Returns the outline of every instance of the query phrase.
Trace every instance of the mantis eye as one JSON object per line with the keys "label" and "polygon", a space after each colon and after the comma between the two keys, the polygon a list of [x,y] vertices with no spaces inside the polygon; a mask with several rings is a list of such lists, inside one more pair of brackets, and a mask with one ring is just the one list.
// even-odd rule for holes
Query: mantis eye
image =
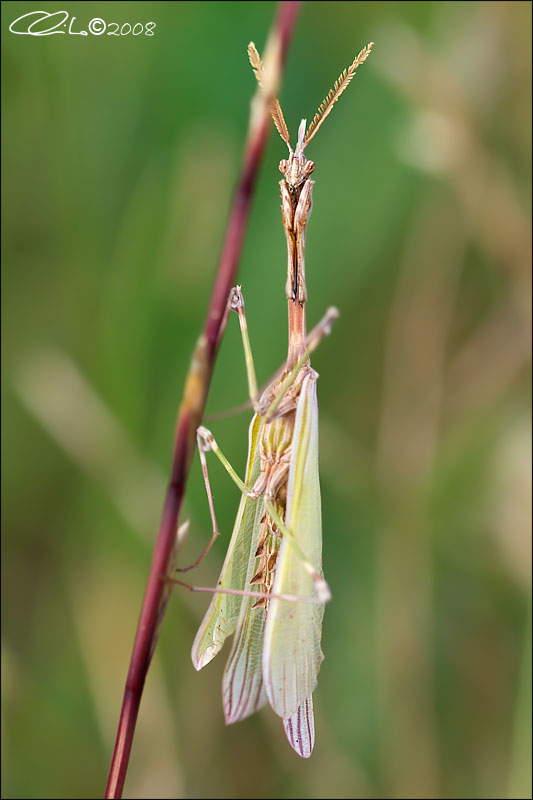
{"label": "mantis eye", "polygon": [[288,166],[288,161],[284,159],[279,162],[279,169],[282,174],[285,174],[287,170]]}
{"label": "mantis eye", "polygon": [[304,173],[307,175],[311,174],[314,170],[315,169],[315,165],[313,161],[307,161],[304,167]]}

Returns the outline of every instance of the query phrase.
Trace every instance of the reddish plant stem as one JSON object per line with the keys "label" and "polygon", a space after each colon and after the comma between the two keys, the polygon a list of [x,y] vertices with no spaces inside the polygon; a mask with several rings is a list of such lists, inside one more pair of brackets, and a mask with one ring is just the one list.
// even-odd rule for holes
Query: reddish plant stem
{"label": "reddish plant stem", "polygon": [[[235,281],[255,181],[266,140],[269,124],[268,110],[265,104],[260,124],[251,127],[240,178],[235,195],[204,329],[193,354],[178,417],[175,444],[170,477],[162,517],[131,657],[106,791],[105,798],[120,798],[122,794],[140,702],[147,672],[165,605],[165,590],[169,588],[166,578],[175,545],[179,514],[189,471],[195,448],[195,432],[201,421],[223,327],[224,317],[229,293]],[[285,2],[280,4],[273,32],[279,39],[281,68],[283,64],[299,8],[299,2]]]}

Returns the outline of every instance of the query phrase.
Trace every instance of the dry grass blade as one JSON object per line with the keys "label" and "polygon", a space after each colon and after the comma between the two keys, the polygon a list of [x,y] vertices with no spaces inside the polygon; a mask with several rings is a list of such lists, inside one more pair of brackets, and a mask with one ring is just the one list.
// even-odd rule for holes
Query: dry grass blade
{"label": "dry grass blade", "polygon": [[258,52],[253,42],[250,42],[247,49],[248,54],[250,62],[259,85],[262,85],[262,63]]}
{"label": "dry grass blade", "polygon": [[[289,145],[289,133],[278,99],[275,97],[269,100],[269,110],[277,130],[284,141]],[[260,87],[264,90],[263,75],[263,64],[254,43],[250,42],[248,46],[248,56],[256,78]]]}
{"label": "dry grass blade", "polygon": [[352,79],[358,66],[366,60],[372,48],[374,43],[370,42],[367,46],[362,49],[348,68],[343,71],[326,97],[321,104],[308,129],[305,138],[306,145],[311,140],[318,130],[320,126],[331,111],[333,106],[337,101]]}

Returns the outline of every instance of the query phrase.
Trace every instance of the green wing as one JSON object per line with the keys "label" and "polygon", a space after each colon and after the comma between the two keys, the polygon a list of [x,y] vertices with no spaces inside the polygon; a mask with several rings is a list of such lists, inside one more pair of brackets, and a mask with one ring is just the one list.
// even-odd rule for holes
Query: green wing
{"label": "green wing", "polygon": [[[316,685],[318,673],[323,656],[320,645],[324,605],[270,599],[266,624],[263,657],[263,676],[268,699],[275,712],[285,720],[296,719],[307,709],[312,714],[312,705],[308,702]],[[316,397],[316,373],[312,372],[304,380],[297,408],[288,483],[288,498],[285,524],[295,538],[302,552],[318,573],[322,576],[321,510],[318,468],[318,411]],[[281,543],[272,593],[294,595],[304,598],[317,597],[313,578],[304,567],[300,553],[291,543],[290,537],[285,536]]]}
{"label": "green wing", "polygon": [[314,727],[314,717],[312,697],[310,695],[300,706],[296,714],[289,718],[283,720],[284,727],[286,735],[293,749],[303,758],[309,758],[313,752],[315,734]]}
{"label": "green wing", "polygon": [[[264,608],[260,607],[253,609],[254,599],[247,597],[243,601],[231,652],[223,675],[223,703],[226,723],[230,724],[241,720],[250,715],[264,705],[267,699],[263,683],[262,670],[262,656],[265,620]],[[255,535],[252,553],[255,553],[258,541]]]}
{"label": "green wing", "polygon": [[[254,559],[257,542],[253,545],[252,539],[254,533],[258,536],[260,518],[263,502],[261,498],[252,498],[242,495],[230,543],[216,588],[244,590],[253,576]],[[211,661],[220,650],[226,638],[234,632],[244,599],[241,595],[214,594],[207,612],[196,635],[192,650],[192,660],[197,671]],[[245,482],[249,486],[253,485],[260,472],[260,457],[258,444],[261,421],[255,414],[251,422],[249,430],[249,448]]]}

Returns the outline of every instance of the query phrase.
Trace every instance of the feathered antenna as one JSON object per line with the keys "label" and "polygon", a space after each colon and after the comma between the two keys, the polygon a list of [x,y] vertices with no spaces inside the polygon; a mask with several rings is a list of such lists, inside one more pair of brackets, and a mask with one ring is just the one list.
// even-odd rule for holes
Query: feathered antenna
{"label": "feathered antenna", "polygon": [[[288,129],[278,100],[274,97],[270,102],[270,107],[269,109],[275,125],[281,137],[287,144],[290,148],[290,139]],[[256,78],[261,88],[264,89],[263,74],[263,64],[254,43],[250,42],[248,46],[248,56]]]}
{"label": "feathered antenna", "polygon": [[372,48],[374,43],[370,42],[367,46],[362,49],[349,67],[343,71],[326,97],[320,106],[311,123],[307,131],[304,141],[306,145],[314,136],[325,119],[331,111],[334,105],[351,81],[358,66],[366,60]]}

